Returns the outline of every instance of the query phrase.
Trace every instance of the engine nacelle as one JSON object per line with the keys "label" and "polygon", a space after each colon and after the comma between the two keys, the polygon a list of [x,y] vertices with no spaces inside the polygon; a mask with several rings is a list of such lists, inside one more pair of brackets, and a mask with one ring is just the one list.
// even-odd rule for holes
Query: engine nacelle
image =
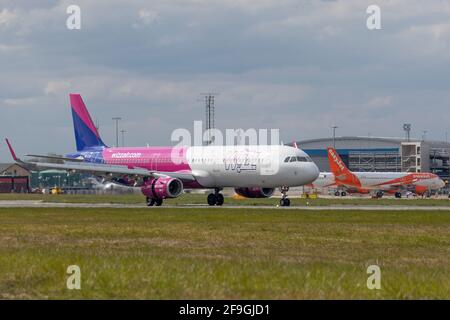
{"label": "engine nacelle", "polygon": [[415,193],[419,195],[422,195],[428,192],[429,191],[428,187],[425,186],[415,185],[413,191]]}
{"label": "engine nacelle", "polygon": [[235,192],[239,195],[248,198],[267,198],[272,196],[275,190],[274,188],[265,188],[254,187],[250,188],[235,188]]}
{"label": "engine nacelle", "polygon": [[144,185],[141,189],[144,195],[150,198],[156,199],[175,198],[179,196],[183,193],[183,184],[179,179],[175,178],[168,177],[166,178],[156,178],[147,180]]}

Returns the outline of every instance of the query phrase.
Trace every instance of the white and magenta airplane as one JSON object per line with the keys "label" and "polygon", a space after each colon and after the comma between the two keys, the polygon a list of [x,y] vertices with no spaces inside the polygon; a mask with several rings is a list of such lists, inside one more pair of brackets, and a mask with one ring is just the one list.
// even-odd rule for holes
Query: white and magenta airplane
{"label": "white and magenta airplane", "polygon": [[382,197],[384,192],[394,194],[396,198],[402,198],[402,191],[410,191],[419,195],[423,195],[440,189],[445,186],[445,182],[436,175],[431,173],[390,172],[351,172],[347,167],[337,152],[334,148],[328,148],[328,158],[331,172],[321,172],[317,180],[313,182],[310,186],[317,189],[322,188],[333,188],[346,190],[340,193],[336,190],[336,195],[344,195],[346,191],[352,193],[360,193],[365,194],[373,192],[378,197]]}
{"label": "white and magenta airplane", "polygon": [[[52,168],[66,170],[70,172],[85,172],[90,173],[106,182],[113,182],[129,186],[140,187],[146,198],[148,206],[160,206],[165,198],[175,198],[181,195],[184,189],[206,188],[215,190],[207,196],[207,204],[212,205],[223,205],[224,198],[220,191],[225,187],[233,187],[239,195],[252,198],[271,197],[276,187],[280,187],[282,194],[280,206],[290,206],[290,200],[286,197],[289,187],[306,185],[317,179],[319,170],[306,153],[299,149],[290,146],[274,145],[198,146],[186,147],[160,147],[110,148],[104,144],[79,94],[69,94],[74,127],[77,152],[61,157],[55,157],[39,155],[26,155],[41,159],[48,159],[47,162],[35,161],[24,161],[17,158],[11,144],[6,140],[12,156],[16,162],[36,170]],[[48,160],[56,160],[60,163],[52,163]]]}

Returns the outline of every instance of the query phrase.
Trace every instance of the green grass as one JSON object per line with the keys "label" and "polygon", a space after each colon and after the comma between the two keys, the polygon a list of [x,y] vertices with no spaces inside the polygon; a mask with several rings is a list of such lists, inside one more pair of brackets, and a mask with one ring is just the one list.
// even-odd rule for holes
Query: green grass
{"label": "green grass", "polygon": [[[222,208],[188,209],[147,208],[139,209],[88,209],[68,208],[10,209],[2,208],[0,214],[0,298],[44,298],[57,299],[61,298],[214,299],[228,298],[255,299],[377,298],[450,298],[450,212],[434,212],[312,211],[270,209],[259,212],[253,209],[229,210]],[[81,271],[82,289],[70,291],[66,287],[66,267],[73,264],[80,265]],[[379,264],[382,274],[382,290],[368,290],[366,268],[372,264]]]}
{"label": "green grass", "polygon": [[[144,196],[140,194],[133,194],[113,195],[109,194],[99,195],[52,195],[30,194],[0,194],[0,201],[5,200],[41,200],[45,202],[70,203],[97,203],[120,204],[144,204],[145,200]],[[307,205],[314,206],[345,205],[398,205],[421,206],[450,206],[450,199],[436,199],[432,198],[418,199],[403,199],[385,198],[381,199],[361,198],[319,198],[317,199],[309,199],[291,198],[291,205],[296,206],[303,206]],[[231,197],[226,197],[225,202],[228,205],[261,205],[274,206],[278,204],[279,198],[247,199],[235,199]],[[165,200],[165,203],[171,205],[196,204],[206,204],[206,195],[202,194],[187,194],[187,193],[177,198]]]}

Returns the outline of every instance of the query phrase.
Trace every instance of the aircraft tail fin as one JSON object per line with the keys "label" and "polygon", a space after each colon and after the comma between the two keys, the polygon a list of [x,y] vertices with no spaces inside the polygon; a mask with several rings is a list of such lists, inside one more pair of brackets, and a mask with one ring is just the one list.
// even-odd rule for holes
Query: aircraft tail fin
{"label": "aircraft tail fin", "polygon": [[81,151],[87,148],[98,147],[106,147],[101,138],[96,127],[93,122],[80,94],[70,94],[70,101],[72,113],[75,136],[76,141],[77,151]]}
{"label": "aircraft tail fin", "polygon": [[7,137],[6,139],[5,139],[11,155],[14,161],[16,161],[16,162],[20,160],[16,155],[14,149],[13,150],[12,146],[9,141]]}
{"label": "aircraft tail fin", "polygon": [[336,182],[338,183],[356,186],[360,186],[361,184],[359,180],[347,167],[335,149],[330,147],[331,148],[327,148],[329,164],[331,172],[334,174]]}
{"label": "aircraft tail fin", "polygon": [[350,172],[345,164],[335,149],[330,147],[331,148],[327,148],[328,153],[328,157],[330,169],[331,170],[333,174],[337,175],[346,174]]}

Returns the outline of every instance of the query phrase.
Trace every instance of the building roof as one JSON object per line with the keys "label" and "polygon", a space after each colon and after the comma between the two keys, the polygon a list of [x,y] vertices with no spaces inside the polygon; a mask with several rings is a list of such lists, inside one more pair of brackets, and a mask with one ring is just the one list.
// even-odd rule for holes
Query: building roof
{"label": "building roof", "polygon": [[16,163],[0,163],[0,174],[8,169],[12,166],[16,165],[24,169],[25,170],[30,171],[26,168],[25,168],[22,166]]}
{"label": "building roof", "polygon": [[[335,137],[334,141],[337,149],[344,148],[360,148],[364,149],[391,148],[399,148],[402,143],[408,142],[419,143],[430,146],[432,148],[450,148],[450,144],[447,142],[432,140],[427,140],[423,141],[419,139],[410,138],[409,142],[406,138],[392,137],[383,137],[361,136],[341,136],[339,137]],[[298,140],[297,143],[302,149],[309,149],[324,148],[332,145],[333,139],[332,137],[327,137],[325,138]]]}
{"label": "building roof", "polygon": [[[399,143],[408,141],[404,138],[388,137],[383,137],[361,136],[338,136],[340,137],[335,137],[335,141],[350,141],[348,140],[357,141],[378,141],[380,142]],[[307,139],[298,141],[297,143],[305,144],[308,143],[316,143],[332,141],[334,139],[331,137],[325,137],[327,138],[323,138]],[[410,139],[411,142],[418,141],[417,139]]]}
{"label": "building roof", "polygon": [[0,163],[0,173],[6,170],[14,164],[15,163]]}

